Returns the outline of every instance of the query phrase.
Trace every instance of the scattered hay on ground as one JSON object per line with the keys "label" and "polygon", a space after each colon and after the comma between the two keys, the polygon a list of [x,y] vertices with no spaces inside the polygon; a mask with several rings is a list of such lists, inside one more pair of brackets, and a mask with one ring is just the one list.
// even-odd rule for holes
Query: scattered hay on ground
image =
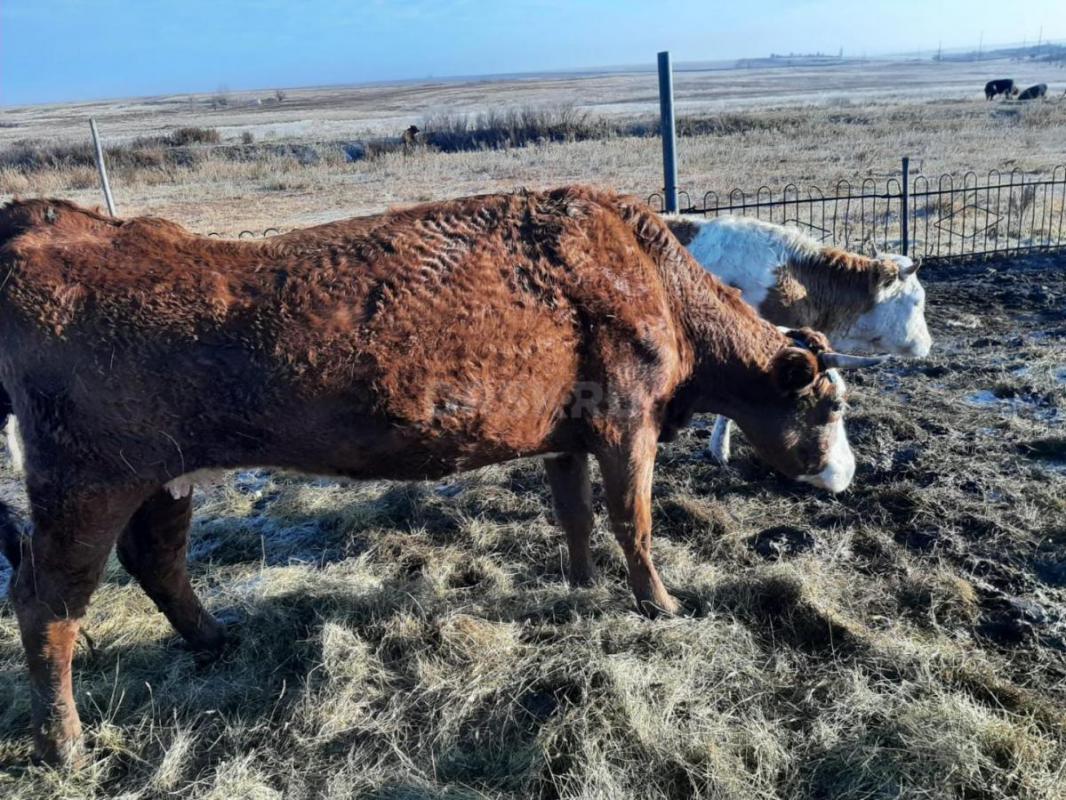
{"label": "scattered hay on ground", "polygon": [[[551,524],[547,486],[535,461],[495,467],[436,484],[352,486],[261,472],[242,473],[199,497],[191,550],[192,575],[208,606],[234,624],[240,636],[223,659],[207,665],[182,648],[146,598],[113,562],[87,616],[96,653],[80,645],[75,661],[77,697],[92,745],[92,766],[71,776],[29,766],[28,705],[17,630],[9,602],[0,607],[0,789],[6,798],[139,796],[150,797],[835,798],[903,797],[1061,798],[1066,757],[1066,476],[1056,469],[1066,392],[1060,377],[1066,324],[1061,308],[1021,303],[1032,284],[1066,295],[1061,263],[1048,261],[927,269],[935,351],[927,362],[900,362],[854,378],[850,432],[861,465],[854,489],[836,498],[785,482],[757,462],[741,437],[731,467],[720,469],[701,456],[707,429],[693,428],[661,450],[656,477],[656,554],[664,575],[694,616],[650,622],[634,613],[622,559],[600,517],[593,547],[602,579],[591,589],[571,590],[565,582],[563,539]],[[977,330],[951,324],[964,314],[980,318]],[[997,387],[989,403],[967,399]]]}

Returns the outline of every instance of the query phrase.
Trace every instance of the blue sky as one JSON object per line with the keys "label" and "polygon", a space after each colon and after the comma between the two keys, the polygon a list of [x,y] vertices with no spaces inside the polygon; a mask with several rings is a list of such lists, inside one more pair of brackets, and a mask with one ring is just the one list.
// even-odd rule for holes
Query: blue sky
{"label": "blue sky", "polygon": [[796,50],[875,54],[906,50],[975,45],[983,32],[985,45],[1035,39],[1042,25],[1044,39],[1066,39],[1066,0],[894,0],[890,2],[856,2],[852,0],[756,0],[752,2],[701,0],[373,0],[360,2],[323,0],[0,0],[0,105],[214,90],[225,84],[231,90],[547,70],[652,62],[656,51],[670,48],[676,61],[725,59]]}

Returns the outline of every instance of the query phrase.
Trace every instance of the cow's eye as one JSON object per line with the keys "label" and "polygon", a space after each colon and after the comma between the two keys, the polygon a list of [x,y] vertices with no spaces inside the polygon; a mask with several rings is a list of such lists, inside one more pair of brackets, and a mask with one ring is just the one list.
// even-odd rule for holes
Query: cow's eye
{"label": "cow's eye", "polygon": [[831,405],[831,412],[837,414],[843,413],[847,407],[847,402],[841,399],[839,400],[834,400]]}

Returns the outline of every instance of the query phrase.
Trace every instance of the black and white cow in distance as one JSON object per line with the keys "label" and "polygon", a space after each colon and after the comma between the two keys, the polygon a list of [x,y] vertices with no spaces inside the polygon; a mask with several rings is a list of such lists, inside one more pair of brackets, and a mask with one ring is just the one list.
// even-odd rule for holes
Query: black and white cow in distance
{"label": "black and white cow in distance", "polygon": [[1002,94],[1007,97],[1017,95],[1018,91],[1012,79],[998,79],[987,82],[985,86],[985,92],[986,100],[991,100],[997,95]]}

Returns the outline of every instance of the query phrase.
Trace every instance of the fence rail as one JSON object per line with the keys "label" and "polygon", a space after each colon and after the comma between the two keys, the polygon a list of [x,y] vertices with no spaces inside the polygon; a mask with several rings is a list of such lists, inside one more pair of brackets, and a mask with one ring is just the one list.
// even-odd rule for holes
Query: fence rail
{"label": "fence rail", "polygon": [[[243,230],[235,237],[239,239],[258,238],[268,238],[272,236],[278,235],[283,232],[283,229],[271,226],[261,231],[257,230]],[[209,231],[206,236],[214,238],[233,238],[232,234],[216,231]]]}
{"label": "fence rail", "polygon": [[[1059,165],[1042,175],[1028,175],[1017,169],[1005,174],[994,169],[981,179],[972,170],[961,176],[908,176],[909,165],[904,159],[903,178],[866,178],[856,184],[842,179],[826,189],[789,184],[778,191],[764,185],[750,193],[736,188],[723,196],[708,191],[697,205],[686,192],[680,192],[682,213],[710,216],[743,215],[801,228],[817,240],[852,250],[897,252],[928,260],[970,258],[1066,249],[1066,165]],[[648,201],[662,209],[662,195],[651,195]]]}

